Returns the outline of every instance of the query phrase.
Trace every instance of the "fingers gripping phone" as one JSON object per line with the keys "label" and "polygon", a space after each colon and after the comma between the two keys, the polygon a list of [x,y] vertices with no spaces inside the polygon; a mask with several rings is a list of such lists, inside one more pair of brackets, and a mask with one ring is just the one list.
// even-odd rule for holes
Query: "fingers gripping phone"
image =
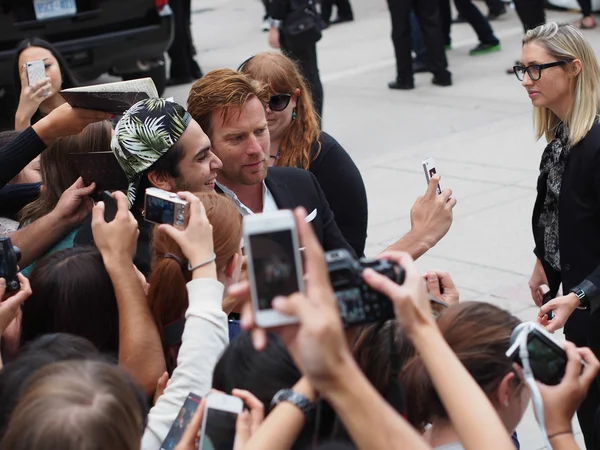
{"label": "fingers gripping phone", "polygon": [[272,308],[272,300],[278,296],[288,296],[294,293],[304,291],[302,263],[294,214],[288,210],[281,210],[275,212],[245,216],[243,220],[243,234],[248,264],[248,276],[250,281],[253,305],[256,323],[261,327],[274,327],[297,322],[296,318],[284,315]]}
{"label": "fingers gripping phone", "polygon": [[[428,184],[433,176],[437,174],[437,170],[436,165],[434,158],[430,157],[422,162],[424,172],[427,184]],[[441,194],[442,190],[440,185],[438,182],[437,191],[437,195]]]}
{"label": "fingers gripping phone", "polygon": [[202,398],[192,393],[190,393],[186,399],[159,450],[174,450],[177,446],[194,415],[202,399]]}
{"label": "fingers gripping phone", "polygon": [[28,83],[29,87],[31,87],[38,82],[46,79],[45,63],[41,60],[36,60],[38,61],[33,61],[26,63],[26,67],[28,79]]}
{"label": "fingers gripping phone", "polygon": [[200,443],[199,450],[230,450],[234,448],[235,438],[235,430],[237,418],[243,409],[243,402],[240,398],[219,393],[210,393],[206,398],[205,408],[200,438]]}

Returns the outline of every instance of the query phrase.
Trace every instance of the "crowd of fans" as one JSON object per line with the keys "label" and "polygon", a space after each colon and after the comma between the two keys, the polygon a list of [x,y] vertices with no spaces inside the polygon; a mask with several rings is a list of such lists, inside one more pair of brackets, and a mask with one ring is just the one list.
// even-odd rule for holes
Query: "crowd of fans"
{"label": "crowd of fans", "polygon": [[[175,448],[181,450],[196,449],[208,395],[217,391],[240,398],[246,407],[235,423],[235,449],[518,449],[517,429],[532,395],[544,405],[539,421],[553,450],[578,448],[570,424],[577,412],[588,450],[600,447],[597,430],[600,409],[597,312],[600,298],[600,199],[600,123],[600,66],[589,44],[576,26],[549,23],[526,32],[520,63],[513,69],[534,105],[536,133],[549,141],[541,162],[533,221],[536,262],[530,285],[533,299],[540,308],[538,322],[551,332],[565,326],[565,371],[559,384],[550,386],[528,380],[528,364],[516,363],[506,355],[520,320],[502,308],[479,302],[462,302],[450,275],[442,271],[418,272],[414,261],[442,240],[450,229],[456,200],[448,188],[437,194],[437,174],[411,208],[411,230],[375,257],[390,260],[405,271],[402,285],[369,268],[361,272],[362,282],[392,302],[396,316],[379,323],[344,328],[323,251],[345,249],[354,259],[364,256],[368,220],[367,197],[361,174],[341,143],[321,129],[319,111],[298,62],[280,53],[260,53],[242,63],[238,70],[220,69],[208,73],[192,85],[186,107],[166,99],[142,99],[121,116],[72,108],[60,96],[59,89],[74,84],[60,55],[48,44],[35,38],[20,45],[15,66],[16,86],[22,91],[14,131],[3,133],[0,150],[0,233],[20,249],[18,290],[10,292],[8,258],[0,253],[0,320],[2,368],[0,372],[0,449],[160,449],[190,392],[203,399]],[[273,299],[273,309],[298,320],[296,324],[265,330],[255,324],[242,235],[243,216],[293,209],[303,258],[305,292]],[[69,156],[73,153],[112,151],[127,179],[129,188],[99,202],[95,184],[86,185]],[[144,191],[152,186],[173,193],[188,204],[185,226],[155,225],[145,219]],[[31,58],[48,60],[48,79],[28,87],[21,68]],[[548,285],[554,299],[543,304],[541,285]],[[291,390],[297,400],[278,401],[282,390]]]}

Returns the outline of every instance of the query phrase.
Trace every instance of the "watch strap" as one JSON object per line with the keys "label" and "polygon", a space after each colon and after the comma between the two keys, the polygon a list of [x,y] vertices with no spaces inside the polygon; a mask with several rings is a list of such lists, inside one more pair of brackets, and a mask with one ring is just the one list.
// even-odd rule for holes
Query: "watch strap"
{"label": "watch strap", "polygon": [[300,409],[303,413],[305,415],[309,414],[314,408],[314,405],[307,397],[300,393],[296,392],[291,389],[282,389],[275,394],[271,402],[271,408],[273,408],[280,403],[285,401],[286,402],[291,403]]}

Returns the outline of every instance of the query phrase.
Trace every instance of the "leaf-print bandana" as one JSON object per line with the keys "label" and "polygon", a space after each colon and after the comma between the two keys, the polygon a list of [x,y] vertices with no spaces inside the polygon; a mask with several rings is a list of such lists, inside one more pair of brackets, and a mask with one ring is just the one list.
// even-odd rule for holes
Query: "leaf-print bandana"
{"label": "leaf-print bandana", "polygon": [[133,206],[140,180],[144,172],[160,159],[179,139],[191,121],[191,115],[179,104],[160,98],[152,98],[140,101],[127,110],[117,124],[112,138],[111,147],[129,182],[128,193],[129,208]]}

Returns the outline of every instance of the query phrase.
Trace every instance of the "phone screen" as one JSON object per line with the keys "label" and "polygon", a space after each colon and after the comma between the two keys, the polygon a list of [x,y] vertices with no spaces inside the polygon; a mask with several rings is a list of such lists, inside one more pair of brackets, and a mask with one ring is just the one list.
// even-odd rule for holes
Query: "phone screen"
{"label": "phone screen", "polygon": [[565,373],[567,360],[564,350],[558,347],[554,344],[545,340],[538,334],[534,332],[530,334],[527,346],[531,368],[535,379],[547,385],[554,385],[559,384]]}
{"label": "phone screen", "polygon": [[237,413],[211,408],[205,410],[206,417],[205,432],[201,450],[230,450],[234,448],[235,432],[235,428],[237,417]]}
{"label": "phone screen", "polygon": [[145,218],[148,221],[161,224],[173,224],[175,217],[175,204],[168,200],[149,195],[146,195]]}
{"label": "phone screen", "polygon": [[292,230],[284,230],[249,236],[258,304],[260,310],[272,309],[271,302],[277,296],[288,296],[299,291],[298,278],[298,269],[296,265],[296,256],[293,242]]}
{"label": "phone screen", "polygon": [[200,403],[202,398],[192,393],[190,393],[186,399],[177,417],[174,421],[167,435],[160,448],[162,450],[174,450],[181,439],[196,411]]}

